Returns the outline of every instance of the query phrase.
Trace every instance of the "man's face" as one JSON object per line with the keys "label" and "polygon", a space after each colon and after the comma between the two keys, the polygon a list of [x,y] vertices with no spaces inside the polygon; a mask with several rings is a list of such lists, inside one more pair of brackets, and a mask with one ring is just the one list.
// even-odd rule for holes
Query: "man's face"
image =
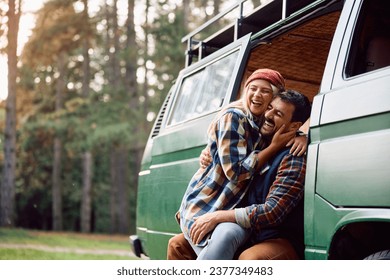
{"label": "man's face", "polygon": [[284,124],[286,125],[285,130],[286,131],[294,128],[298,129],[300,126],[298,122],[291,122],[292,117],[295,109],[295,106],[289,103],[282,101],[280,97],[277,97],[273,100],[272,100],[265,113],[265,119],[264,123],[261,128],[261,134],[266,137],[271,137],[277,132],[280,127]]}

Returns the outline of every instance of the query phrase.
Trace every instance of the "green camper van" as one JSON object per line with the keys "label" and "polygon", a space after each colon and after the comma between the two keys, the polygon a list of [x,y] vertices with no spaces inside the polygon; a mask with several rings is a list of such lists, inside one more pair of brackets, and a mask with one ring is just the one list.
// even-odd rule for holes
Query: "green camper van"
{"label": "green camper van", "polygon": [[[199,166],[198,159],[201,150],[205,147],[207,127],[221,108],[238,97],[244,79],[257,68],[270,68],[278,70],[286,79],[286,86],[304,93],[312,102],[312,111],[310,121],[304,203],[305,259],[390,259],[390,0],[275,0],[245,13],[243,7],[246,1],[242,0],[184,37],[182,42],[187,44],[186,63],[166,97],[147,142],[139,175],[136,224],[136,235],[129,236],[135,255],[154,259],[165,259],[168,239],[181,231],[174,217],[190,179]],[[195,39],[199,33],[235,9],[239,15],[233,22],[207,38],[201,40]]]}

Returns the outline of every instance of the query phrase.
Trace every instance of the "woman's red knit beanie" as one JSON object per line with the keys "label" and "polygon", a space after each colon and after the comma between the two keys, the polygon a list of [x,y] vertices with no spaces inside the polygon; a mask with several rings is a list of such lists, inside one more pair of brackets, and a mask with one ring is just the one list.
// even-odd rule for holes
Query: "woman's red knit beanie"
{"label": "woman's red knit beanie", "polygon": [[270,69],[265,68],[263,69],[258,69],[251,74],[248,78],[245,83],[245,87],[252,81],[258,79],[266,80],[275,86],[282,92],[285,88],[285,82],[283,76],[277,71]]}

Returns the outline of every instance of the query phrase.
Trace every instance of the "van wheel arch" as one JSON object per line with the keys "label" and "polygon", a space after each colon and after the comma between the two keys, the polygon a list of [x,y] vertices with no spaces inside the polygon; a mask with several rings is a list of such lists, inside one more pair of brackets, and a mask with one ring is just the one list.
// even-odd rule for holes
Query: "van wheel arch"
{"label": "van wheel arch", "polygon": [[390,239],[387,237],[390,236],[390,222],[373,222],[370,221],[366,222],[356,222],[345,225],[338,230],[334,235],[328,251],[329,252],[328,259],[359,260],[365,259],[370,256],[388,251],[390,251]]}

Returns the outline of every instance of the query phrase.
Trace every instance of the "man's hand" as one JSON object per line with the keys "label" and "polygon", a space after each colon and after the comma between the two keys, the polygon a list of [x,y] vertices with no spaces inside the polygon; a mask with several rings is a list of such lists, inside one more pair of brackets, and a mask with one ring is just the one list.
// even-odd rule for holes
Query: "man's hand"
{"label": "man's hand", "polygon": [[210,213],[207,213],[201,216],[195,218],[195,221],[190,230],[190,237],[192,241],[194,244],[198,244],[205,236],[215,228],[218,223],[216,219],[217,213],[218,212],[214,212]]}
{"label": "man's hand", "polygon": [[198,244],[208,233],[215,229],[215,228],[219,223],[228,222],[236,223],[235,214],[235,210],[217,210],[219,211],[204,214],[204,215],[198,217],[194,217],[195,221],[191,228],[190,233],[190,237],[194,244]]}

